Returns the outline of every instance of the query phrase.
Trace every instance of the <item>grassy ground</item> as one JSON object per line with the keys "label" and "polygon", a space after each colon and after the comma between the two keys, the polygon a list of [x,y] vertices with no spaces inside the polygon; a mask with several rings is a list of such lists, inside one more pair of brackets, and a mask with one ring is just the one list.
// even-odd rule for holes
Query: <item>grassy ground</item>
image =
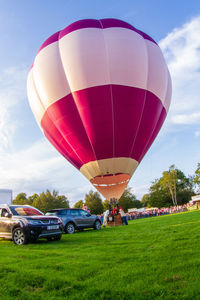
{"label": "grassy ground", "polygon": [[130,221],[128,226],[102,229],[101,231],[88,230],[69,235],[63,235],[62,240],[57,242],[38,241],[37,243],[23,246],[16,246],[11,241],[0,240],[0,299],[18,299],[22,300],[35,299],[106,299],[189,299],[200,299],[200,211],[195,211],[173,215]]}

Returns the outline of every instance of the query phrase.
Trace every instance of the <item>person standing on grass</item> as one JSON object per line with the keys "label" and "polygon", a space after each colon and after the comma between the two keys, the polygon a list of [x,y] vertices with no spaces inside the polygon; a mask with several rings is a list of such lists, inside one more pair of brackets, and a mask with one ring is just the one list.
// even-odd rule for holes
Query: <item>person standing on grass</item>
{"label": "person standing on grass", "polygon": [[126,214],[122,208],[121,206],[119,212],[121,215],[123,224],[128,225],[127,218]]}
{"label": "person standing on grass", "polygon": [[115,215],[117,214],[117,208],[115,206],[112,211],[112,214]]}
{"label": "person standing on grass", "polygon": [[103,226],[104,228],[107,224],[107,220],[109,215],[109,209],[108,209],[104,212],[103,217],[104,217]]}

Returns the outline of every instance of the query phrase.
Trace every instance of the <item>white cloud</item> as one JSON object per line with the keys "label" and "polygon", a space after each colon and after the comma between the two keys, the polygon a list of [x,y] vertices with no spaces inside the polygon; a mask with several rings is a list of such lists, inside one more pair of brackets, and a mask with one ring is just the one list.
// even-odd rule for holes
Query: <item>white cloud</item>
{"label": "white cloud", "polygon": [[173,90],[172,97],[172,102],[168,122],[175,124],[200,124],[200,118],[199,114],[200,110],[200,38],[199,34],[200,30],[200,17],[196,17],[189,22],[185,24],[180,28],[174,29],[167,37],[160,41],[160,45],[168,64],[172,79]]}
{"label": "white cloud", "polygon": [[[70,205],[73,206],[77,201],[82,200],[84,201],[84,198],[86,194],[87,193],[91,190],[96,191],[92,185],[88,183],[89,184],[85,184],[80,186],[80,185],[77,187],[70,190],[68,186],[68,194],[67,192],[68,197],[71,201],[70,200]],[[81,173],[79,176],[81,177]],[[102,199],[103,201],[103,196]]]}
{"label": "white cloud", "polygon": [[[25,192],[29,195],[35,193],[39,193],[47,189],[54,190],[52,189],[58,190],[60,194],[65,194],[72,203],[73,203],[81,199],[83,194],[89,191],[92,187],[84,177],[59,154],[49,144],[44,138],[27,149],[14,153],[0,152],[0,162],[1,160],[0,169],[0,188],[11,188],[14,192],[14,196],[21,192]],[[74,180],[75,177],[78,180]],[[78,183],[78,189],[77,186],[77,181]]]}
{"label": "white cloud", "polygon": [[26,94],[25,90],[26,84],[25,86],[27,71],[23,68],[12,67],[14,68],[8,68],[0,73],[0,150],[4,149],[4,150],[11,146],[12,140],[12,136],[14,135],[16,127],[18,122],[13,116],[13,115],[18,104],[24,100]]}
{"label": "white cloud", "polygon": [[200,135],[200,131],[195,131],[195,137],[199,137]]}
{"label": "white cloud", "polygon": [[173,123],[178,124],[192,124],[199,123],[200,119],[200,112],[196,112],[198,113],[184,114],[179,114],[172,116],[171,120],[172,120]]}
{"label": "white cloud", "polygon": [[130,184],[128,187],[131,187],[131,192],[135,195],[138,200],[141,200],[144,194],[148,193],[149,188],[149,184],[144,184],[140,185],[140,184],[138,185],[133,187],[132,188]]}

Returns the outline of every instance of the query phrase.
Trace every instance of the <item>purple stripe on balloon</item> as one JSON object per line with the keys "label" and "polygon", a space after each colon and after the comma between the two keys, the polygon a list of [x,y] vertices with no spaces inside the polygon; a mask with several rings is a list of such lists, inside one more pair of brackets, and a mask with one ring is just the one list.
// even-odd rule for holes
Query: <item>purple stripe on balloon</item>
{"label": "purple stripe on balloon", "polygon": [[114,19],[110,18],[111,19],[102,19],[98,20],[100,21],[102,25],[102,28],[104,28],[119,27],[129,29],[136,32],[142,36],[143,36],[143,38],[151,41],[156,44],[157,44],[150,36],[143,32],[139,30],[133,26],[126,22],[118,19]]}
{"label": "purple stripe on balloon", "polygon": [[37,54],[44,48],[50,44],[54,43],[54,42],[58,41],[59,37],[59,35],[60,31],[59,31],[55,33],[51,36],[42,44],[37,53]]}
{"label": "purple stripe on balloon", "polygon": [[94,19],[86,19],[84,20],[80,20],[73,23],[68,26],[62,30],[58,32],[57,32],[51,36],[42,44],[37,53],[38,53],[44,48],[53,43],[57,41],[66,35],[74,31],[87,28],[96,28],[103,29],[116,27],[121,28],[125,28],[136,32],[142,36],[145,39],[149,40],[154,43],[157,44],[152,38],[145,33],[137,29],[133,26],[126,22],[116,19],[102,19],[98,20]]}
{"label": "purple stripe on balloon", "polygon": [[[77,168],[86,163],[92,161],[115,157],[130,157],[140,162],[142,158],[152,143],[159,131],[166,116],[166,112],[161,101],[152,93],[142,89],[131,87],[116,85],[108,85],[104,86],[97,86],[74,92],[73,95],[69,95],[57,101],[48,108],[41,122],[42,127],[51,137],[50,138],[56,143],[56,147],[61,152],[64,157],[73,161]],[[112,91],[112,102],[111,99],[111,89]]]}
{"label": "purple stripe on balloon", "polygon": [[85,28],[102,28],[100,23],[99,20],[93,19],[86,19],[84,20],[80,20],[73,23],[68,26],[62,30],[60,31],[59,38],[60,39],[64,36],[74,31]]}
{"label": "purple stripe on balloon", "polygon": [[108,18],[106,19],[101,19],[99,20],[102,25],[102,29],[103,28],[118,27],[125,28],[135,31],[138,30],[135,27],[124,21],[117,19],[112,18]]}

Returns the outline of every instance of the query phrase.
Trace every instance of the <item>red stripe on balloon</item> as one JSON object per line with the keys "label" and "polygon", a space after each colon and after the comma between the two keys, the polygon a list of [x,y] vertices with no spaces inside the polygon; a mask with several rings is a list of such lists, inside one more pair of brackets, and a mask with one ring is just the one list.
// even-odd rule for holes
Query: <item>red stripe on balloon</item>
{"label": "red stripe on balloon", "polygon": [[138,88],[113,85],[112,88],[113,101],[114,115],[114,121],[115,143],[115,153],[116,157],[130,157],[132,145],[135,138],[137,134],[139,124],[145,101],[145,95],[146,91]]}
{"label": "red stripe on balloon", "polygon": [[147,152],[150,147],[158,134],[163,124],[167,114],[165,109],[163,106],[161,113],[157,122],[153,131],[152,132],[151,136],[146,146],[141,153],[138,159],[139,162],[141,162],[144,156]]}
{"label": "red stripe on balloon", "polygon": [[[71,158],[71,160],[75,161],[79,159],[76,164],[78,169],[82,165],[92,160],[92,161],[96,160],[81,120],[72,96],[73,95],[68,95],[50,106],[45,113],[41,121],[41,126],[45,132],[48,132],[56,143],[61,146],[62,150],[65,154]],[[74,152],[69,154],[68,148],[63,150],[63,146],[64,140],[70,147],[70,151]],[[57,136],[58,131],[59,135]]]}
{"label": "red stripe on balloon", "polygon": [[104,86],[98,86],[74,92],[73,93],[74,99],[80,115],[82,121],[88,137],[93,148],[97,159],[104,159],[109,157],[113,157],[113,138],[114,134],[113,132],[112,109],[112,105],[111,90],[109,84]]}
{"label": "red stripe on balloon", "polygon": [[[152,93],[148,91],[146,91],[145,102],[142,114],[141,115],[141,119],[139,123],[139,126],[136,137],[134,141],[132,150],[131,151],[130,156],[136,158],[136,159],[139,163],[147,150],[147,147],[151,145],[153,142],[157,134],[155,135],[152,133],[158,133],[158,132],[162,125],[161,123],[165,120],[159,117],[162,115],[163,109],[163,105],[159,99]],[[166,112],[164,108],[165,114],[166,117]]]}
{"label": "red stripe on balloon", "polygon": [[44,126],[43,130],[44,132],[44,134],[50,142],[59,152],[61,154],[73,165],[77,168],[78,168],[79,170],[82,165],[82,163],[73,150],[63,137],[54,124],[48,116],[48,114],[45,114],[42,122],[44,124],[48,124],[48,126]]}
{"label": "red stripe on balloon", "polygon": [[[115,157],[130,157],[139,162],[150,146],[158,133],[166,116],[166,112],[160,100],[152,93],[142,89],[131,87],[116,85],[108,85],[104,86],[98,86],[74,92],[73,95],[69,95],[59,100],[50,106],[43,117],[41,124],[43,129],[49,133],[57,145],[57,150],[60,146],[63,155],[70,158],[76,165],[77,168],[86,163],[92,161]],[[58,138],[55,130],[49,130],[53,125],[59,132]],[[70,148],[70,154],[68,149],[63,146],[63,139]]]}

